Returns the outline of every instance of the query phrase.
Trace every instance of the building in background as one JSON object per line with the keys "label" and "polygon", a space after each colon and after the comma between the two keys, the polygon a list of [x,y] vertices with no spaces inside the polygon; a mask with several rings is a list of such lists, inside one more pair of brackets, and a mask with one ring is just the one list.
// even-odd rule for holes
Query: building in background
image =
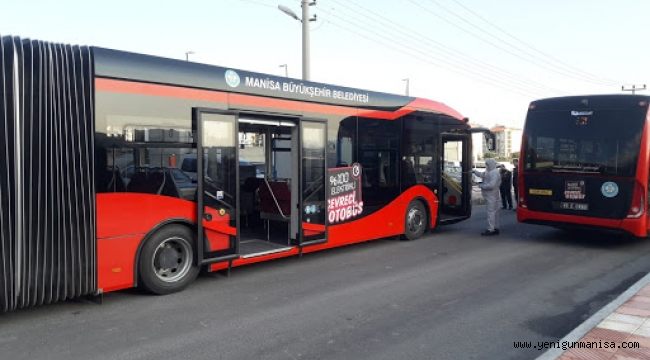
{"label": "building in background", "polygon": [[[480,162],[484,161],[486,157],[494,157],[498,160],[509,160],[516,156],[520,150],[522,135],[522,129],[516,128],[512,128],[501,125],[497,125],[489,129],[496,135],[496,150],[493,152],[489,151],[485,142],[483,133],[476,133],[472,134],[472,158],[474,163]],[[473,128],[487,127],[486,126],[479,124],[469,124]]]}
{"label": "building in background", "polygon": [[496,157],[503,159],[510,159],[513,157],[513,153],[519,153],[521,145],[522,133],[522,129],[516,128],[512,128],[501,125],[497,125],[490,130],[496,135]]}

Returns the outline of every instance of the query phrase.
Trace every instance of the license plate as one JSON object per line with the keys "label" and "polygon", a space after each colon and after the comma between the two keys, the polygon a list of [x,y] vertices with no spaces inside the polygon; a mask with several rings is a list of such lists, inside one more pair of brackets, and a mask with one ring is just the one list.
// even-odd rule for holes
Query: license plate
{"label": "license plate", "polygon": [[572,210],[587,211],[589,208],[588,204],[584,203],[565,202],[561,202],[560,204],[560,208],[566,210]]}

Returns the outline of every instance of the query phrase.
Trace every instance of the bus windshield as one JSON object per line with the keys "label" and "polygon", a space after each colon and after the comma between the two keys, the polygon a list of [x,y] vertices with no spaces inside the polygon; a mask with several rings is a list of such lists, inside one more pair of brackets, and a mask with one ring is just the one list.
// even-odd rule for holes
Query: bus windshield
{"label": "bus windshield", "polygon": [[525,170],[537,172],[557,172],[590,173],[629,177],[635,175],[640,142],[645,118],[645,109],[633,109],[574,111],[530,111],[527,118],[525,133]]}

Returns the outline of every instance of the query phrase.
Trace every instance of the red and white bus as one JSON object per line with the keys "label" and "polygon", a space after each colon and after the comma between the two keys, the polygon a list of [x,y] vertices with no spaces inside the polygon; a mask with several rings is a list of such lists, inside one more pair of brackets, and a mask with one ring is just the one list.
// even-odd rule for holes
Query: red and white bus
{"label": "red and white bus", "polygon": [[600,95],[553,98],[535,101],[530,104],[523,135],[520,160],[518,221],[566,227],[590,227],[617,230],[639,237],[647,237],[650,224],[648,217],[648,183],[649,179],[648,106],[650,97],[634,95]]}
{"label": "red and white bus", "polygon": [[[79,47],[2,36],[0,92],[0,209],[1,258],[0,308],[7,310],[139,286],[159,295],[183,289],[197,276],[200,268],[214,271],[376,239],[402,235],[412,240],[440,224],[466,219],[471,213],[471,143],[468,123],[458,112],[438,102],[243,71],[94,47]],[[460,171],[443,176],[446,163],[460,164]]]}

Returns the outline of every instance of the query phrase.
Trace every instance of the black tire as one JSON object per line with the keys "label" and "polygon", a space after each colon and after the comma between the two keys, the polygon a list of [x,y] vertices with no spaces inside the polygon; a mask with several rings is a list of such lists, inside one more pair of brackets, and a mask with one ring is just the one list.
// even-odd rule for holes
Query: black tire
{"label": "black tire", "polygon": [[138,267],[140,280],[139,284],[146,290],[154,294],[163,295],[183,290],[196,278],[200,268],[194,265],[195,235],[191,229],[182,225],[168,225],[155,232],[146,242],[141,251]]}
{"label": "black tire", "polygon": [[417,200],[413,200],[409,205],[406,212],[405,217],[405,231],[404,236],[406,240],[413,240],[417,239],[423,235],[427,227],[428,219],[426,210],[424,205],[421,201]]}

